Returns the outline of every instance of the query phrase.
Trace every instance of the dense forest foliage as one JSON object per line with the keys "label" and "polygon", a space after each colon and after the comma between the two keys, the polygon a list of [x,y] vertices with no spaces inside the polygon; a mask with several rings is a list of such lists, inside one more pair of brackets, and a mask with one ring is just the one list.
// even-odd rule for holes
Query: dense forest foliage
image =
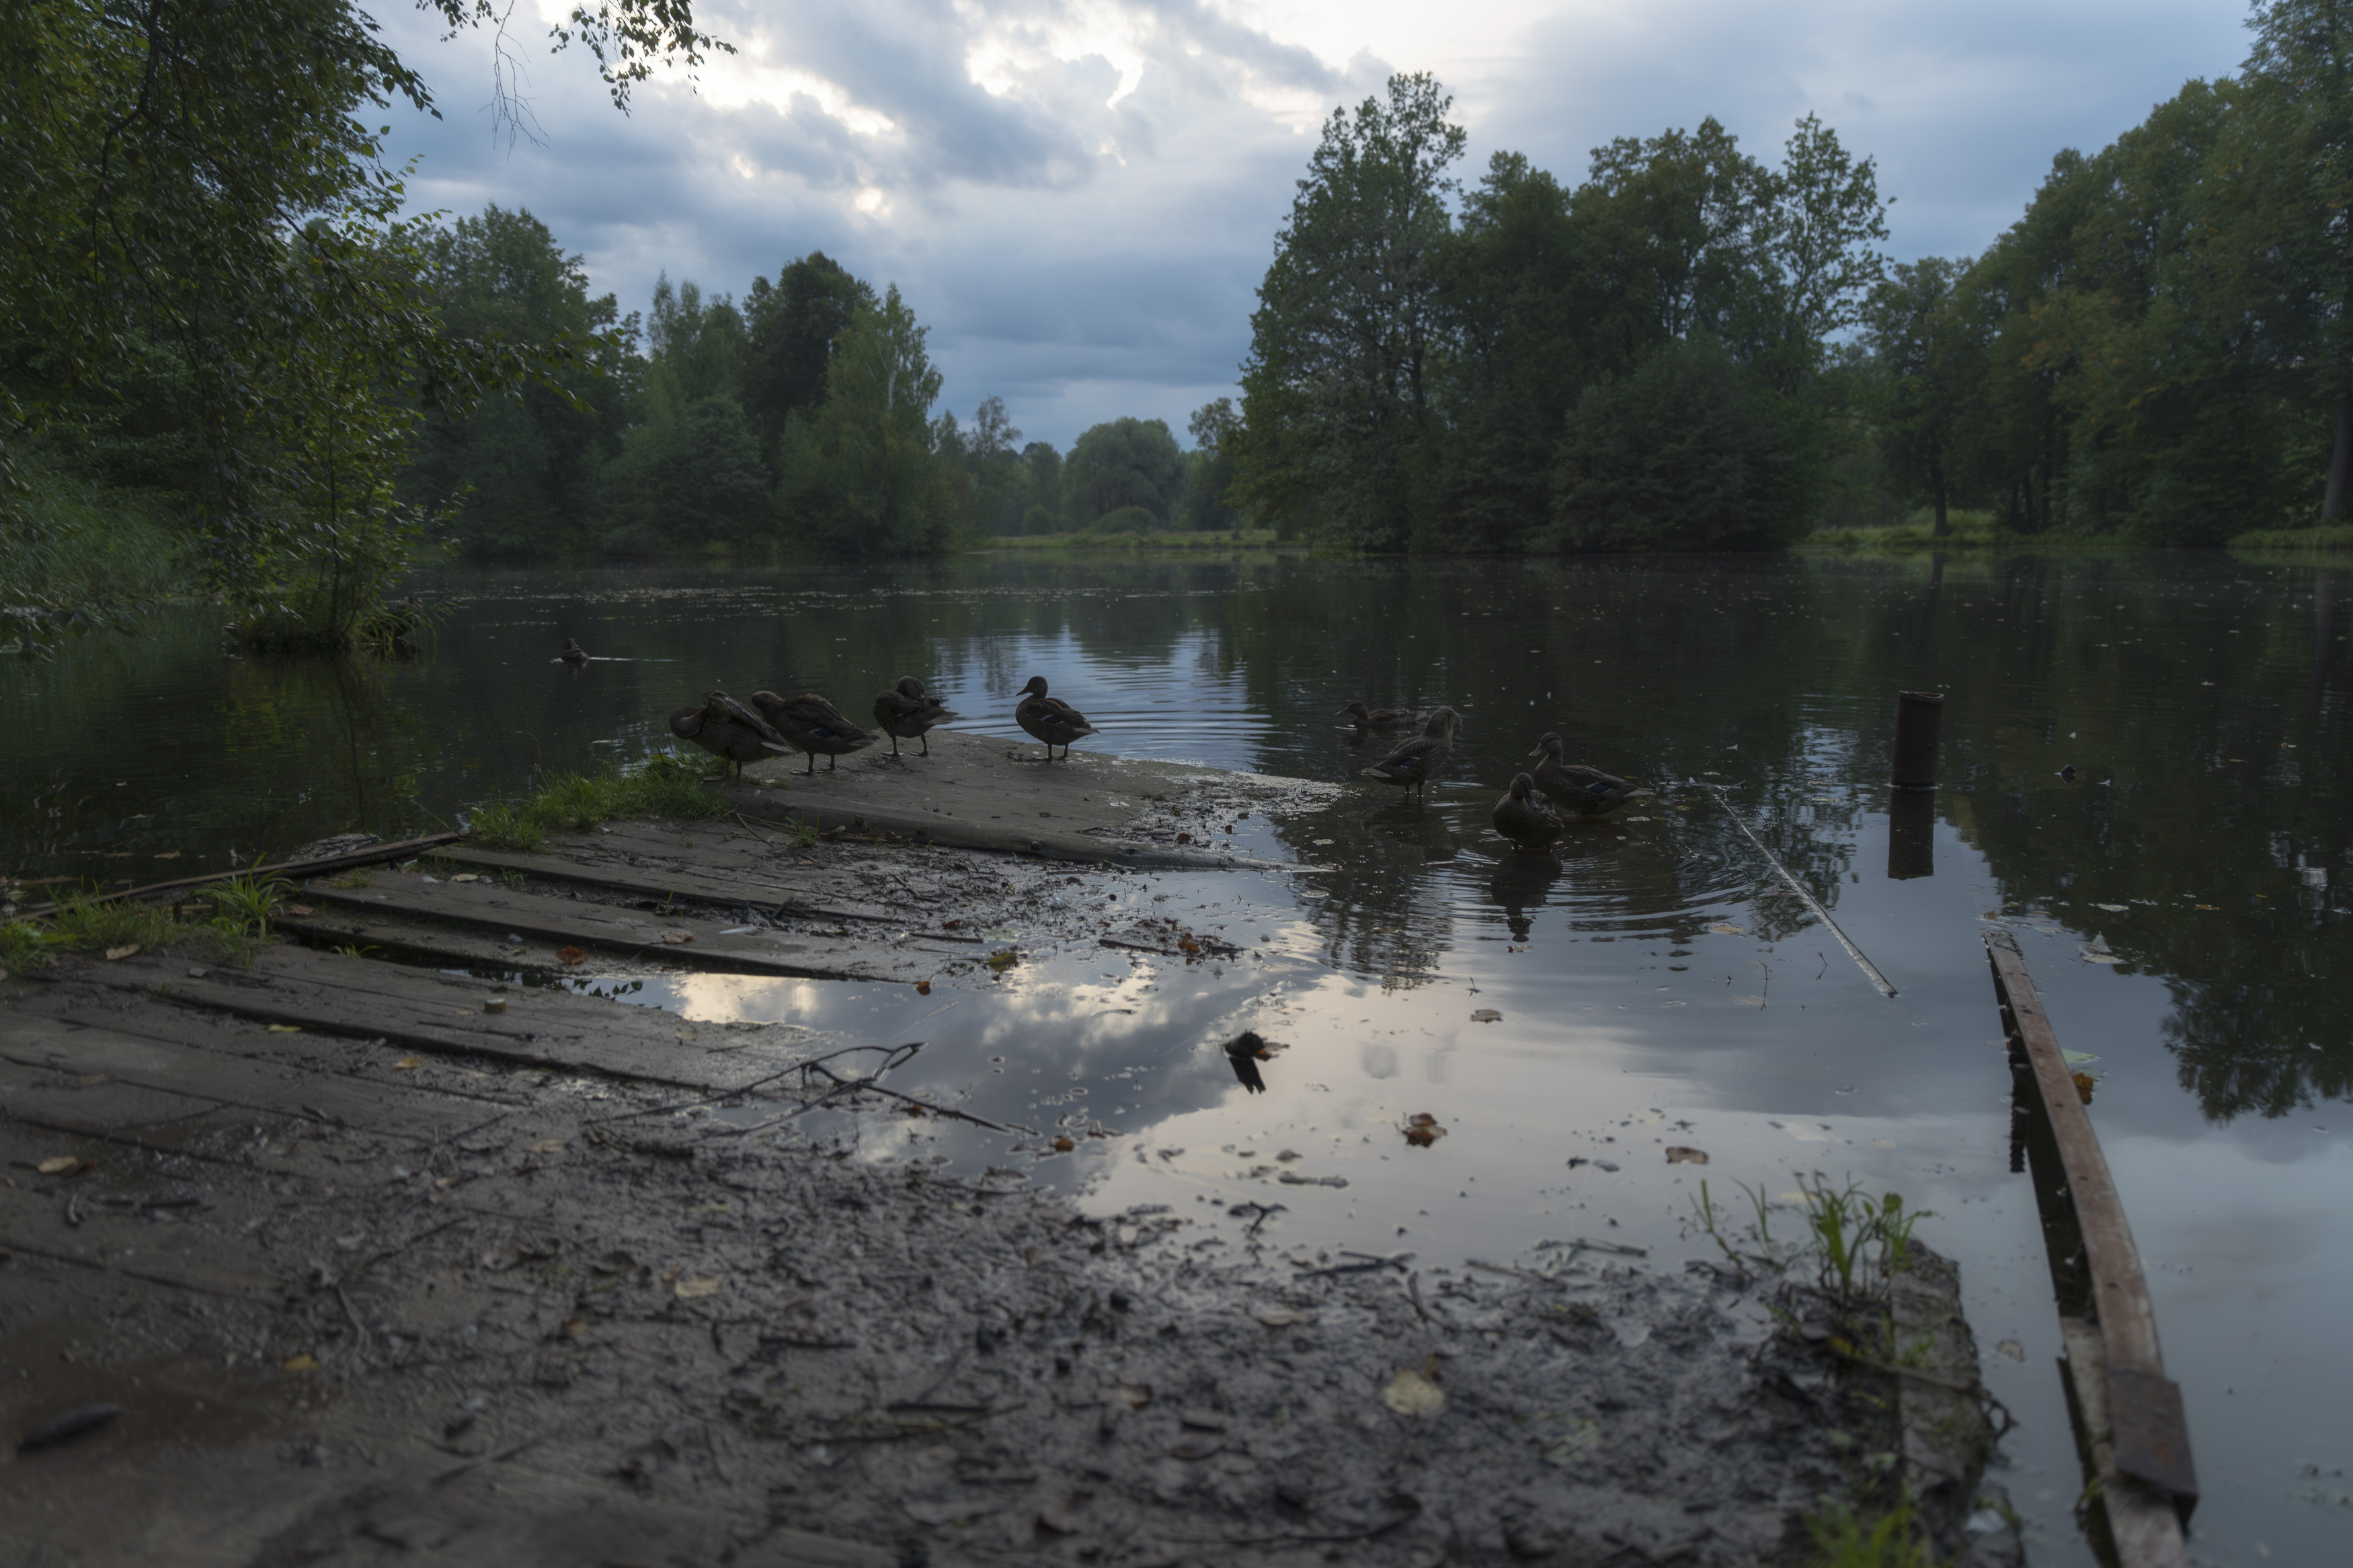
{"label": "dense forest foliage", "polygon": [[984,398],[967,422],[937,408],[941,386],[923,327],[894,285],[877,289],[819,251],[753,280],[741,300],[662,277],[645,312],[621,316],[614,296],[590,297],[585,268],[532,214],[493,206],[433,235],[424,285],[448,332],[533,343],[593,342],[595,349],[522,394],[428,416],[400,491],[414,503],[451,516],[454,540],[472,555],[518,557],[593,552],[625,558],[815,548],[836,553],[920,553],[997,534],[1232,527],[1238,515],[1218,500],[1231,477],[1216,447],[1233,423],[1229,403],[1196,414],[1187,452],[1163,421],[1118,418],[1083,432],[1068,454],[1021,437],[999,396]]}
{"label": "dense forest foliage", "polygon": [[[1240,397],[1198,409],[1181,438],[1161,420],[1110,419],[1061,450],[1023,438],[1000,398],[947,413],[913,303],[813,250],[732,297],[667,280],[627,315],[529,212],[495,207],[449,222],[413,215],[372,110],[432,95],[348,0],[26,0],[0,14],[0,640],[32,650],[150,592],[199,585],[265,646],[363,638],[401,569],[436,543],[495,556],[929,551],[996,534],[1263,526],[1343,548],[1481,552],[1769,548],[1819,526],[1969,513],[2018,534],[2099,533],[2183,545],[2337,519],[2353,469],[2353,15],[2320,0],[2260,5],[2242,71],[2187,87],[2100,153],[2063,152],[2021,220],[1979,255],[1888,266],[1876,167],[1809,115],[1768,163],[1713,121],[1601,146],[1577,184],[1503,152],[1468,185],[1458,172],[1467,139],[1435,81],[1413,75],[1326,123],[1260,290]],[[556,30],[591,49],[618,100],[660,60],[693,65],[716,47],[681,0],[613,0]],[[494,16],[475,0],[423,0],[456,28]]]}

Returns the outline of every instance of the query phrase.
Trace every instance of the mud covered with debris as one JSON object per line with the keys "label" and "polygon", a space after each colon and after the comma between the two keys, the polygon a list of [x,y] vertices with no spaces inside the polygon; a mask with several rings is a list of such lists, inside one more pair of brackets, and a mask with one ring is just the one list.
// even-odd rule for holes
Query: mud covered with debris
{"label": "mud covered with debris", "polygon": [[[839,1159],[822,1144],[713,1136],[714,1124],[600,1089],[522,1076],[491,1087],[522,1102],[489,1130],[422,1152],[331,1125],[240,1128],[230,1148],[91,1151],[95,1170],[20,1181],[29,1196],[84,1205],[88,1225],[167,1225],[253,1240],[280,1274],[268,1300],[163,1287],[20,1251],[0,1274],[10,1341],[47,1352],[1,1395],[12,1429],[93,1401],[124,1407],[103,1429],[0,1468],[9,1561],[105,1562],[157,1552],[183,1562],[365,1562],[495,1541],[515,1510],[605,1510],[614,1529],[718,1561],[827,1561],[794,1531],[881,1549],[871,1562],[997,1562],[1055,1555],[1106,1563],[1770,1561],[1790,1543],[1796,1517],[1841,1486],[1855,1446],[1835,1371],[1713,1269],[1659,1276],[1572,1247],[1471,1275],[1342,1256],[1306,1268],[1222,1241],[1165,1212],[1087,1220],[1047,1194]],[[60,1143],[8,1128],[13,1161]]]}

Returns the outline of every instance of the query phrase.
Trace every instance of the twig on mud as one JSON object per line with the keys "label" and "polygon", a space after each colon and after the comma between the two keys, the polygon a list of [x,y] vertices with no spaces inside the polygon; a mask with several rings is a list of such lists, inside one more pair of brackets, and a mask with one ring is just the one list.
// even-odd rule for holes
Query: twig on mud
{"label": "twig on mud", "polygon": [[1170,1537],[1165,1538],[1180,1543],[1243,1546],[1334,1544],[1375,1540],[1419,1518],[1422,1510],[1418,1507],[1386,1522],[1359,1531],[1343,1533],[1309,1534],[1282,1534],[1250,1537],[1224,1537],[1204,1538]]}
{"label": "twig on mud", "polygon": [[717,1104],[749,1094],[767,1085],[839,1058],[860,1052],[883,1051],[892,1057],[876,1072],[886,1072],[908,1059],[926,1043],[919,1041],[898,1046],[862,1045],[845,1047],[781,1069],[750,1082],[715,1094],[687,1101],[670,1103],[594,1119],[584,1125],[596,1125],[670,1113]]}
{"label": "twig on mud", "polygon": [[391,1247],[378,1250],[361,1265],[357,1272],[364,1274],[379,1263],[396,1256],[419,1242],[460,1225],[480,1219],[480,1215],[469,1214],[458,1215],[424,1230]]}
{"label": "twig on mud", "polygon": [[1409,1251],[1382,1257],[1343,1250],[1340,1256],[1359,1259],[1355,1263],[1331,1266],[1306,1270],[1296,1277],[1302,1279],[1373,1272],[1387,1268],[1403,1269],[1415,1255]]}
{"label": "twig on mud", "polygon": [[543,1431],[533,1435],[498,1452],[486,1454],[450,1468],[432,1478],[429,1484],[438,1486],[467,1473],[483,1464],[501,1463],[512,1458],[538,1444],[546,1434]]}
{"label": "twig on mud", "polygon": [[1024,1126],[1004,1124],[967,1112],[933,1103],[918,1097],[876,1084],[870,1079],[844,1079],[815,1063],[805,1064],[815,1068],[823,1076],[846,1089],[874,1092],[927,1110],[934,1114],[963,1121],[997,1131],[1038,1136],[1037,1130]]}
{"label": "twig on mud", "polygon": [[1409,1300],[1418,1315],[1425,1325],[1434,1325],[1434,1321],[1425,1307],[1419,1289],[1419,1279],[1418,1271],[1409,1271],[1407,1275],[1407,1285]]}
{"label": "twig on mud", "polygon": [[897,1424],[888,1429],[867,1432],[824,1434],[816,1440],[822,1442],[852,1442],[892,1441],[912,1436],[924,1436],[975,1425],[1001,1415],[1009,1414],[1027,1406],[1025,1402],[1005,1406],[976,1409],[955,1419],[930,1422]]}

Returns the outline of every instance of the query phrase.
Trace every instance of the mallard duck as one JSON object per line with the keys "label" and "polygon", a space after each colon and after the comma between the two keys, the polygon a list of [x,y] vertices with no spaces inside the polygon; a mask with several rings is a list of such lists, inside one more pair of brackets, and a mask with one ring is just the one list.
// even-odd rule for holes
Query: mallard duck
{"label": "mallard duck", "polygon": [[1651,791],[1587,765],[1564,763],[1562,740],[1556,732],[1543,735],[1537,747],[1529,754],[1544,758],[1533,773],[1534,783],[1559,806],[1583,818],[1603,816],[1635,798],[1651,798]]}
{"label": "mallard duck", "polygon": [[1023,697],[1016,710],[1015,720],[1025,731],[1047,744],[1047,760],[1052,762],[1054,746],[1061,745],[1066,760],[1071,744],[1077,739],[1098,732],[1083,715],[1062,700],[1048,696],[1048,683],[1042,676],[1033,676],[1022,689]]}
{"label": "mallard duck", "polygon": [[589,661],[589,654],[573,638],[568,637],[565,639],[565,645],[560,656],[561,661],[575,668],[583,666]]}
{"label": "mallard duck", "polygon": [[1443,765],[1461,722],[1458,714],[1449,707],[1440,707],[1430,715],[1422,733],[1398,745],[1382,761],[1361,771],[1363,775],[1414,791],[1417,799],[1424,799],[1427,781]]}
{"label": "mallard duck", "polygon": [[669,716],[671,731],[722,758],[729,769],[722,776],[740,776],[743,763],[762,760],[771,754],[790,754],[786,738],[759,716],[723,691],[707,692],[702,706],[679,707]]}
{"label": "mallard duck", "polygon": [[1520,851],[1541,851],[1549,847],[1564,832],[1563,825],[1552,807],[1536,797],[1535,778],[1523,772],[1513,778],[1508,794],[1495,804],[1491,817],[1496,832]]}
{"label": "mallard duck", "polygon": [[814,773],[814,757],[821,752],[828,755],[829,770],[837,765],[834,759],[873,744],[880,737],[851,723],[828,700],[810,692],[786,699],[766,690],[754,692],[752,701],[789,742],[808,754],[807,773]]}
{"label": "mallard duck", "polygon": [[923,682],[916,677],[902,677],[893,689],[876,695],[872,710],[879,727],[893,740],[892,756],[899,756],[899,739],[923,739],[923,754],[928,756],[928,730],[960,717],[944,706],[941,700],[927,693]]}
{"label": "mallard duck", "polygon": [[1361,701],[1353,701],[1337,711],[1337,716],[1352,716],[1356,729],[1360,731],[1392,730],[1409,728],[1420,721],[1420,715],[1414,708],[1372,709]]}

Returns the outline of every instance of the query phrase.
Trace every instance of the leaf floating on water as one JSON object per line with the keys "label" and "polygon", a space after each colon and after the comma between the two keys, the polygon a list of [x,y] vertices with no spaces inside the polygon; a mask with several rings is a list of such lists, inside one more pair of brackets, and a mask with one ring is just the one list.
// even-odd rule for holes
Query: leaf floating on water
{"label": "leaf floating on water", "polygon": [[2070,1066],[2091,1063],[2101,1059],[2097,1054],[2077,1051],[2062,1047],[2062,1054],[2063,1061]]}
{"label": "leaf floating on water", "polygon": [[2087,1105],[2092,1103],[2096,1079],[2091,1075],[2080,1072],[2070,1075],[2082,1103]]}
{"label": "leaf floating on water", "polygon": [[1408,1119],[1403,1136],[1410,1147],[1429,1147],[1447,1134],[1447,1129],[1439,1123],[1434,1116],[1428,1113],[1415,1113]]}
{"label": "leaf floating on water", "polygon": [[932,991],[932,984],[928,979],[915,983],[914,988],[919,994],[929,995]]}
{"label": "leaf floating on water", "polygon": [[2092,907],[2110,912],[2128,912],[2128,906],[2121,904],[2108,903],[2096,903]]}
{"label": "leaf floating on water", "polygon": [[1485,1023],[1500,1022],[1503,1016],[1499,1010],[1490,1008],[1479,1008],[1471,1015],[1472,1021]]}
{"label": "leaf floating on water", "polygon": [[556,950],[555,956],[565,964],[577,964],[583,962],[586,956],[585,952],[575,946],[566,945]]}
{"label": "leaf floating on water", "polygon": [[1759,1008],[1764,1008],[1767,1004],[1767,998],[1762,995],[1751,994],[1735,997],[1735,1001],[1740,1005]]}
{"label": "leaf floating on water", "polygon": [[141,944],[132,943],[125,945],[107,948],[104,952],[104,958],[109,961],[118,961],[133,955],[141,952]]}
{"label": "leaf floating on water", "polygon": [[1075,1144],[1071,1139],[1066,1136],[1059,1136],[1053,1140],[1053,1149],[1059,1152],[1068,1152],[1074,1150]]}
{"label": "leaf floating on water", "polygon": [[78,1156],[64,1155],[50,1157],[40,1162],[37,1168],[39,1173],[46,1175],[60,1174],[76,1170],[81,1163]]}
{"label": "leaf floating on water", "polygon": [[723,1289],[723,1282],[719,1279],[707,1277],[680,1279],[673,1288],[675,1295],[680,1299],[690,1300],[708,1298],[719,1294]]}
{"label": "leaf floating on water", "polygon": [[1671,1146],[1665,1149],[1665,1158],[1669,1163],[1693,1163],[1704,1165],[1710,1163],[1709,1155],[1704,1151],[1692,1146]]}
{"label": "leaf floating on water", "polygon": [[1016,950],[1008,948],[991,952],[987,960],[987,963],[992,970],[1001,973],[1018,963],[1018,954]]}
{"label": "leaf floating on water", "polygon": [[1443,1410],[1448,1397],[1436,1383],[1419,1370],[1408,1368],[1398,1372],[1382,1390],[1382,1401],[1392,1411],[1403,1415],[1422,1416],[1434,1415]]}
{"label": "leaf floating on water", "polygon": [[1744,929],[1727,922],[1718,921],[1707,924],[1704,929],[1711,933],[1728,935],[1746,935]]}
{"label": "leaf floating on water", "polygon": [[322,1364],[313,1353],[302,1352],[284,1359],[281,1363],[281,1369],[291,1372],[308,1372],[317,1370]]}

